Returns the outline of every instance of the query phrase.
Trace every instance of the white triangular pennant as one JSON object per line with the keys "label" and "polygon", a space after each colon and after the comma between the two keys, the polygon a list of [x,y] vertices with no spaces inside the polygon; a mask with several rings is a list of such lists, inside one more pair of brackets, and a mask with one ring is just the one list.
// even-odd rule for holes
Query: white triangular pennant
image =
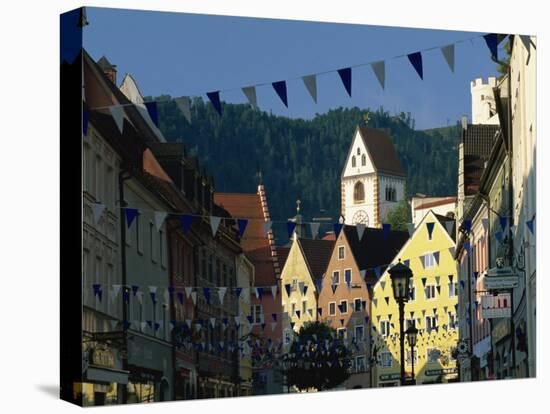
{"label": "white triangular pennant", "polygon": [[530,42],[531,44],[530,36],[528,35],[520,35],[519,37],[523,44],[526,49],[527,49],[528,53],[530,53]]}
{"label": "white triangular pennant", "polygon": [[262,223],[262,231],[264,238],[267,238],[268,234],[271,229],[272,225],[272,221],[271,220],[265,221],[267,222]]}
{"label": "white triangular pennant", "polygon": [[277,285],[273,285],[272,287],[271,285],[271,291],[273,299],[275,299],[277,294]]}
{"label": "white triangular pennant", "polygon": [[227,290],[227,287],[219,287],[218,290],[218,294],[220,302],[221,303],[223,303],[224,297]]}
{"label": "white triangular pennant", "polygon": [[410,237],[414,233],[415,227],[414,223],[407,223],[407,229]]}
{"label": "white triangular pennant", "polygon": [[191,105],[191,101],[189,97],[180,97],[175,99],[175,101],[178,107],[188,122],[191,123],[191,111],[190,107]]}
{"label": "white triangular pennant", "polygon": [[112,285],[113,293],[113,297],[117,297],[119,292],[120,292],[121,286],[120,284],[114,284]]}
{"label": "white triangular pennant", "polygon": [[317,236],[319,231],[320,225],[320,223],[316,222],[311,222],[310,225],[311,235],[314,240]]}
{"label": "white triangular pennant", "polygon": [[360,275],[363,281],[364,280],[365,280],[366,273],[366,269],[362,269],[364,270],[360,270]]}
{"label": "white triangular pennant", "polygon": [[136,294],[137,297],[140,304],[142,304],[143,300],[143,293],[142,291],[138,291]]}
{"label": "white triangular pennant", "polygon": [[148,286],[148,288],[150,292],[151,293],[156,294],[157,290],[157,287],[155,286]]}
{"label": "white triangular pennant", "polygon": [[215,327],[216,319],[215,317],[211,317],[210,320],[211,327],[213,328]]}
{"label": "white triangular pennant", "polygon": [[213,237],[215,237],[216,234],[220,223],[222,219],[222,217],[212,216],[210,216],[210,223]]}
{"label": "white triangular pennant", "polygon": [[301,77],[305,86],[315,103],[317,103],[317,90],[316,75],[309,75]]}
{"label": "white triangular pennant", "polygon": [[140,326],[142,331],[146,329],[147,325],[147,322],[143,321],[144,322],[140,322]]}
{"label": "white triangular pennant", "polygon": [[154,215],[155,224],[157,231],[160,231],[160,229],[162,226],[166,217],[167,217],[167,213],[166,212],[156,211],[155,210]]}
{"label": "white triangular pennant", "polygon": [[455,48],[454,44],[452,44],[445,46],[441,47],[441,51],[451,71],[454,73],[455,61]]}
{"label": "white triangular pennant", "polygon": [[188,319],[186,319],[185,322],[188,328],[190,329],[192,325],[192,320]]}
{"label": "white triangular pennant", "polygon": [[356,229],[359,242],[362,239],[366,226],[365,224],[359,223],[360,224],[356,224]]}
{"label": "white triangular pennant", "polygon": [[257,108],[257,101],[256,90],[254,86],[249,86],[251,87],[243,87],[242,90],[244,94],[253,108]]}
{"label": "white triangular pennant", "polygon": [[100,203],[94,203],[92,206],[94,224],[97,225],[102,214],[105,209],[106,206],[104,204]]}
{"label": "white triangular pennant", "polygon": [[454,222],[452,221],[446,221],[445,224],[446,229],[448,234],[451,235],[454,226]]}
{"label": "white triangular pennant", "polygon": [[373,70],[379,82],[383,89],[385,89],[385,62],[383,61],[379,61],[371,64]]}
{"label": "white triangular pennant", "polygon": [[124,110],[123,106],[117,105],[113,106],[110,106],[109,109],[112,116],[120,133],[122,134],[123,132],[124,112]]}
{"label": "white triangular pennant", "polygon": [[193,288],[191,287],[186,287],[184,288],[185,292],[187,298],[190,298],[191,292],[192,294]]}
{"label": "white triangular pennant", "polygon": [[194,305],[195,304],[196,304],[197,293],[193,291],[193,292],[190,293],[191,299]]}

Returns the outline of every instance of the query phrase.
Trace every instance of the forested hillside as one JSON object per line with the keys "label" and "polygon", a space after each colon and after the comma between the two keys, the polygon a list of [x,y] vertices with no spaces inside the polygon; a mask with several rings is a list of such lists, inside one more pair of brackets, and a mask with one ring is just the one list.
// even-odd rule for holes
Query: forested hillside
{"label": "forested hillside", "polygon": [[[340,213],[340,176],[354,130],[358,124],[364,125],[364,116],[367,111],[355,107],[350,109],[339,108],[317,116],[310,120],[292,119],[274,115],[240,104],[224,104],[221,118],[211,106],[200,99],[194,100],[192,108],[192,124],[188,123],[169,96],[162,96],[153,99],[163,102],[158,105],[160,128],[168,140],[184,142],[191,155],[195,155],[213,177],[216,191],[237,192],[254,192],[258,181],[258,170],[262,173],[272,217],[276,220],[284,220],[295,215],[295,203],[298,198],[302,201],[302,214],[308,219],[322,215],[336,219]],[[458,126],[419,131],[414,130],[414,121],[409,114],[402,113],[393,115],[381,108],[370,112],[368,127],[384,129],[390,134],[407,175],[408,192],[409,196],[418,192],[433,195],[447,195],[456,193],[457,173],[457,140],[459,132]]]}

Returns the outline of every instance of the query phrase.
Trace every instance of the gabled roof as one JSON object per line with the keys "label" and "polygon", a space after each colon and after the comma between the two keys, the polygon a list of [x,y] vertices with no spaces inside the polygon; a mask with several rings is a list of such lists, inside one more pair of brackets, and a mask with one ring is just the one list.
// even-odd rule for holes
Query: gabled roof
{"label": "gabled roof", "polygon": [[455,238],[456,232],[456,220],[453,218],[448,217],[437,214],[432,211],[431,211],[439,222],[442,224],[446,231],[446,228],[447,230],[446,223],[451,222],[453,223],[450,236],[455,243],[456,243],[456,236]]}
{"label": "gabled roof", "polygon": [[241,240],[241,246],[243,250],[255,267],[255,282],[257,286],[263,286],[276,284],[277,274],[275,268],[275,264],[272,252],[272,239],[264,237],[262,226],[270,212],[265,211],[260,193],[222,193],[216,192],[214,195],[214,203],[224,209],[236,219],[241,218],[249,219],[245,232]]}
{"label": "gabled roof", "polygon": [[[402,176],[406,176],[389,135],[381,130],[363,127],[357,127],[356,132],[359,132],[360,135],[377,172],[393,175]],[[350,147],[350,150],[346,159],[347,160],[353,148]]]}
{"label": "gabled roof", "polygon": [[436,200],[432,201],[422,204],[417,205],[414,210],[420,210],[439,206],[454,203],[458,200],[456,196],[452,196],[450,197],[443,198]]}
{"label": "gabled roof", "polygon": [[276,247],[277,255],[281,271],[284,267],[290,251],[290,247],[286,246],[278,246]]}
{"label": "gabled roof", "polygon": [[314,239],[298,238],[298,242],[302,252],[311,272],[311,276],[315,279],[320,279],[324,274],[329,263],[335,241]]}
{"label": "gabled roof", "polygon": [[116,69],[116,65],[111,64],[108,60],[104,54],[97,62],[98,66],[103,70],[112,69]]}
{"label": "gabled roof", "polygon": [[498,125],[492,125],[477,124],[473,125],[468,125],[467,129],[463,130],[463,135],[462,139],[464,154],[464,189],[465,195],[474,195],[479,190],[480,182],[485,166],[485,162],[489,159],[493,145],[495,141],[499,127]]}
{"label": "gabled roof", "polygon": [[368,275],[374,275],[373,268],[379,266],[383,266],[382,272],[388,264],[390,264],[396,255],[409,238],[408,232],[391,230],[385,240],[383,229],[373,228],[366,228],[361,241],[359,241],[356,226],[346,225],[342,228],[356,262],[360,270],[370,269]]}

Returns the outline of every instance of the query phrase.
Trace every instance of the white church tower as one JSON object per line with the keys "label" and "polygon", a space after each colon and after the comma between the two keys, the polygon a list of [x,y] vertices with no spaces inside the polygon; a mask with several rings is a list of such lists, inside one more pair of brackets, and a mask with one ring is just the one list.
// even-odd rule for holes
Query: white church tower
{"label": "white church tower", "polygon": [[341,177],[341,209],[345,224],[354,225],[360,223],[364,224],[368,227],[381,227],[389,211],[397,206],[399,202],[405,198],[405,192],[406,176],[403,170],[390,137],[384,132],[380,130],[362,127],[357,127],[345,163]]}

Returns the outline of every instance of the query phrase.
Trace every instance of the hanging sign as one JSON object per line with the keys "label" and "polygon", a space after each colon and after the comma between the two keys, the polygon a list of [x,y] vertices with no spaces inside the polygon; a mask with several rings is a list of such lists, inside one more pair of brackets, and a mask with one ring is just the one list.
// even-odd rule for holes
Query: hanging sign
{"label": "hanging sign", "polygon": [[481,297],[482,313],[482,318],[486,319],[503,318],[511,318],[511,299],[509,293],[502,293],[495,296],[491,295],[483,296]]}

